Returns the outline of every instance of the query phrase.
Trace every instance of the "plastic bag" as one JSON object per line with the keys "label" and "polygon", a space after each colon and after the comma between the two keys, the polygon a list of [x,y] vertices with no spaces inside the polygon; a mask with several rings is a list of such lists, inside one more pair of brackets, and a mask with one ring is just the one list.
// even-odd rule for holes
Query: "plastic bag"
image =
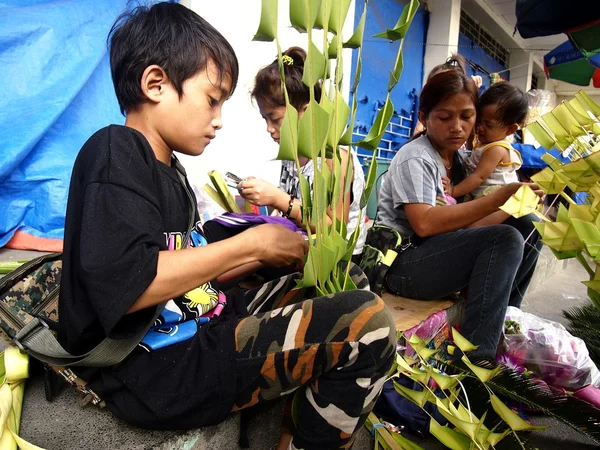
{"label": "plastic bag", "polygon": [[[431,315],[419,324],[404,332],[404,338],[407,340],[414,334],[425,341],[429,341],[429,347],[441,351],[443,357],[450,339],[450,330],[448,324],[446,310],[442,310]],[[400,340],[397,346],[397,350],[403,355],[411,357],[416,357],[415,352],[413,348]]]}
{"label": "plastic bag", "polygon": [[557,100],[556,93],[548,90],[538,89],[532,89],[526,93],[528,99],[529,107],[529,113],[526,119],[526,125],[534,122],[542,115],[549,112],[557,106]]}
{"label": "plastic bag", "polygon": [[600,373],[590,357],[585,343],[579,338],[573,336],[560,324],[522,311],[514,307],[508,307],[505,320],[503,339],[499,346],[496,360],[520,371],[528,371],[535,377],[544,380],[547,384],[561,387],[571,390],[575,390],[591,384],[600,386]]}
{"label": "plastic bag", "polygon": [[196,197],[197,203],[198,212],[202,223],[212,219],[215,217],[219,216],[226,211],[218,204],[204,191],[202,187],[194,185],[192,188]]}

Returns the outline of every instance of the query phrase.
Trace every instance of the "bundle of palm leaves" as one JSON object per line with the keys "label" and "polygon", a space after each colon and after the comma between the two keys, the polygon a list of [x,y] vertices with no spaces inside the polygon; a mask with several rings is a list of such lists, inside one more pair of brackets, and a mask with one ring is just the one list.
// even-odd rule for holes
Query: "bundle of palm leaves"
{"label": "bundle of palm leaves", "polygon": [[570,333],[580,338],[585,342],[591,357],[594,362],[598,365],[600,364],[600,329],[598,325],[600,322],[600,311],[591,303],[582,307],[578,307],[563,311],[563,315],[569,320],[569,326],[567,327]]}
{"label": "bundle of palm leaves", "polygon": [[428,402],[434,403],[448,423],[447,427],[439,423],[431,416],[430,433],[447,447],[458,450],[495,448],[502,440],[504,448],[526,449],[527,436],[522,433],[543,429],[524,420],[513,408],[527,408],[557,419],[600,444],[600,409],[561,390],[553,389],[541,381],[502,365],[483,360],[470,360],[467,354],[476,348],[453,328],[453,343],[449,347],[453,362],[449,363],[440,350],[431,349],[431,341],[425,341],[413,335],[406,341],[408,346],[415,350],[415,357],[397,355],[395,373],[392,377],[407,377],[422,386],[422,391],[411,390],[395,382],[394,386],[397,392],[422,408]]}
{"label": "bundle of palm leaves", "polygon": [[[498,371],[496,376],[484,384],[496,394],[504,399],[509,399],[532,410],[539,412],[562,422],[600,444],[600,411],[592,405],[569,394],[562,390],[553,389],[535,379],[514,370],[506,366],[498,366],[486,361],[478,361],[475,365],[493,370],[496,366]],[[482,410],[489,408],[489,395],[487,389],[471,374],[463,383],[469,396],[471,405],[474,411]],[[466,370],[459,365],[446,368],[449,372]],[[491,410],[487,416],[492,417]]]}

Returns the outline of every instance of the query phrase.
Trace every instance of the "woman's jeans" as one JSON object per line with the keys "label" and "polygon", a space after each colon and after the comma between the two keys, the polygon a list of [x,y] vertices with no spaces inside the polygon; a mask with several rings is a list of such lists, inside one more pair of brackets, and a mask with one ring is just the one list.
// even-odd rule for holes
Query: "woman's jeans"
{"label": "woman's jeans", "polygon": [[392,292],[406,297],[426,300],[439,299],[467,288],[468,292],[465,309],[465,318],[461,328],[462,334],[480,348],[470,354],[474,356],[494,358],[501,335],[507,306],[520,307],[525,292],[533,274],[541,246],[540,236],[534,229],[532,222],[536,216],[530,215],[518,219],[510,218],[504,224],[451,232],[425,239],[415,247],[411,247],[399,254],[388,272],[386,279],[388,287]]}

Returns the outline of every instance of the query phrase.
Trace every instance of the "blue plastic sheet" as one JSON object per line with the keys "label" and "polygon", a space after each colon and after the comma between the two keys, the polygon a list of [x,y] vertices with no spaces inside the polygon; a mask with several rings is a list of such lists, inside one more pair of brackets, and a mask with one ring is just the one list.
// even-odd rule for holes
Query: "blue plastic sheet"
{"label": "blue plastic sheet", "polygon": [[538,147],[528,144],[523,144],[513,143],[512,145],[516,150],[520,152],[523,162],[522,167],[532,169],[543,169],[549,165],[540,158],[547,152],[565,164],[571,161],[567,158],[562,157],[560,151],[556,149],[552,149],[548,150],[542,147]]}
{"label": "blue plastic sheet", "polygon": [[0,246],[4,246],[17,230],[42,238],[63,239],[64,220],[70,175],[75,158],[83,143],[98,129],[111,123],[123,123],[124,119],[119,111],[111,80],[105,39],[115,19],[126,9],[128,2],[124,0],[2,0],[0,4],[0,61],[5,89],[0,97],[0,140],[2,147],[0,154]]}

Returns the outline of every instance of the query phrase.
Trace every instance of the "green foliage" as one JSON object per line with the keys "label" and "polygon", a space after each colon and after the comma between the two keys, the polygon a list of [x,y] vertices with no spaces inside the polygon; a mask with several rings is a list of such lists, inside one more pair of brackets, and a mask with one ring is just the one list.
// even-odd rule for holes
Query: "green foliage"
{"label": "green foliage", "polygon": [[[576,258],[587,271],[590,279],[582,282],[587,286],[591,305],[565,312],[570,322],[569,330],[575,335],[583,339],[595,361],[600,363],[600,329],[597,325],[600,314],[600,236],[600,151],[600,105],[596,104],[585,92],[581,91],[573,99],[562,103],[527,127],[537,140],[546,148],[556,147],[564,151],[568,151],[571,161],[565,164],[547,154],[542,159],[550,165],[531,178],[548,194],[558,194],[568,202],[568,207],[560,205],[556,220],[553,222],[543,217],[545,222],[534,224],[541,235],[543,241],[559,259]],[[567,187],[574,192],[588,192],[588,203],[578,206],[564,191]]]}
{"label": "green foliage", "polygon": [[497,376],[486,385],[497,394],[519,402],[544,414],[561,421],[581,433],[586,435],[600,445],[600,411],[590,404],[562,391],[542,387],[539,383],[506,367],[502,367]]}
{"label": "green foliage", "polygon": [[[318,294],[327,294],[355,287],[348,274],[348,265],[342,264],[351,258],[364,218],[359,216],[359,227],[351,236],[347,235],[346,227],[340,225],[347,212],[342,210],[342,218],[335,207],[349,194],[353,170],[362,170],[361,166],[352,168],[351,157],[346,158],[347,164],[344,168],[338,146],[351,144],[357,106],[356,95],[349,106],[343,97],[342,48],[358,49],[357,66],[353,79],[352,92],[356,92],[362,69],[361,49],[365,28],[368,0],[365,5],[357,27],[346,41],[341,34],[352,0],[290,0],[290,22],[293,27],[307,35],[307,57],[304,65],[303,82],[310,90],[310,102],[302,117],[291,105],[283,82],[286,101],[286,115],[282,125],[279,151],[277,158],[293,161],[299,166],[299,155],[314,160],[329,158],[333,164],[316,164],[312,190],[304,177],[300,176],[303,226],[315,235],[310,244],[303,278],[298,286],[315,286]],[[395,64],[391,70],[387,100],[366,139],[356,144],[374,151],[382,137],[394,111],[389,94],[400,78],[402,70],[402,45],[400,42]],[[277,0],[263,0],[259,27],[254,40],[275,41],[279,55],[279,65],[282,69],[281,51],[277,33]],[[388,30],[380,36],[398,41],[404,37],[419,6],[419,0],[410,0],[393,30]],[[323,45],[320,50],[311,38],[313,29],[324,29]],[[374,182],[375,167],[374,162],[367,178],[367,199]],[[314,97],[314,87],[318,82],[323,86],[323,94],[319,103]],[[330,60],[335,60],[335,71],[330,70]],[[332,220],[328,220],[327,211],[331,211]]]}
{"label": "green foliage", "polygon": [[590,356],[595,363],[600,366],[600,335],[598,323],[600,325],[600,310],[591,304],[588,304],[581,307],[573,308],[563,312],[564,316],[568,319],[570,323],[568,329],[572,334],[579,337],[584,340],[588,349]]}
{"label": "green foliage", "polygon": [[266,41],[270,42],[276,39],[275,38],[277,33],[277,24],[278,0],[262,0],[261,9],[261,17],[259,27],[253,39],[256,41]]}
{"label": "green foliage", "polygon": [[[484,360],[472,360],[464,353],[462,359],[450,363],[439,356],[437,351],[434,360],[424,355],[423,350],[429,349],[430,343],[412,335],[406,345],[414,351],[416,359],[397,355],[393,377],[405,376],[420,384],[422,391],[414,390],[394,382],[395,389],[401,395],[422,408],[428,402],[434,403],[449,425],[443,426],[431,417],[429,432],[450,449],[486,449],[494,447],[508,436],[512,436],[512,441],[507,443],[513,448],[525,448],[519,432],[541,430],[547,427],[535,426],[522,418],[507,405],[501,398],[513,400],[561,421],[595,441],[600,443],[600,410],[562,391],[554,391],[505,366],[499,366]],[[453,333],[462,348],[471,349],[475,348],[470,342],[457,333]],[[436,382],[440,390],[434,390],[432,380]]]}

